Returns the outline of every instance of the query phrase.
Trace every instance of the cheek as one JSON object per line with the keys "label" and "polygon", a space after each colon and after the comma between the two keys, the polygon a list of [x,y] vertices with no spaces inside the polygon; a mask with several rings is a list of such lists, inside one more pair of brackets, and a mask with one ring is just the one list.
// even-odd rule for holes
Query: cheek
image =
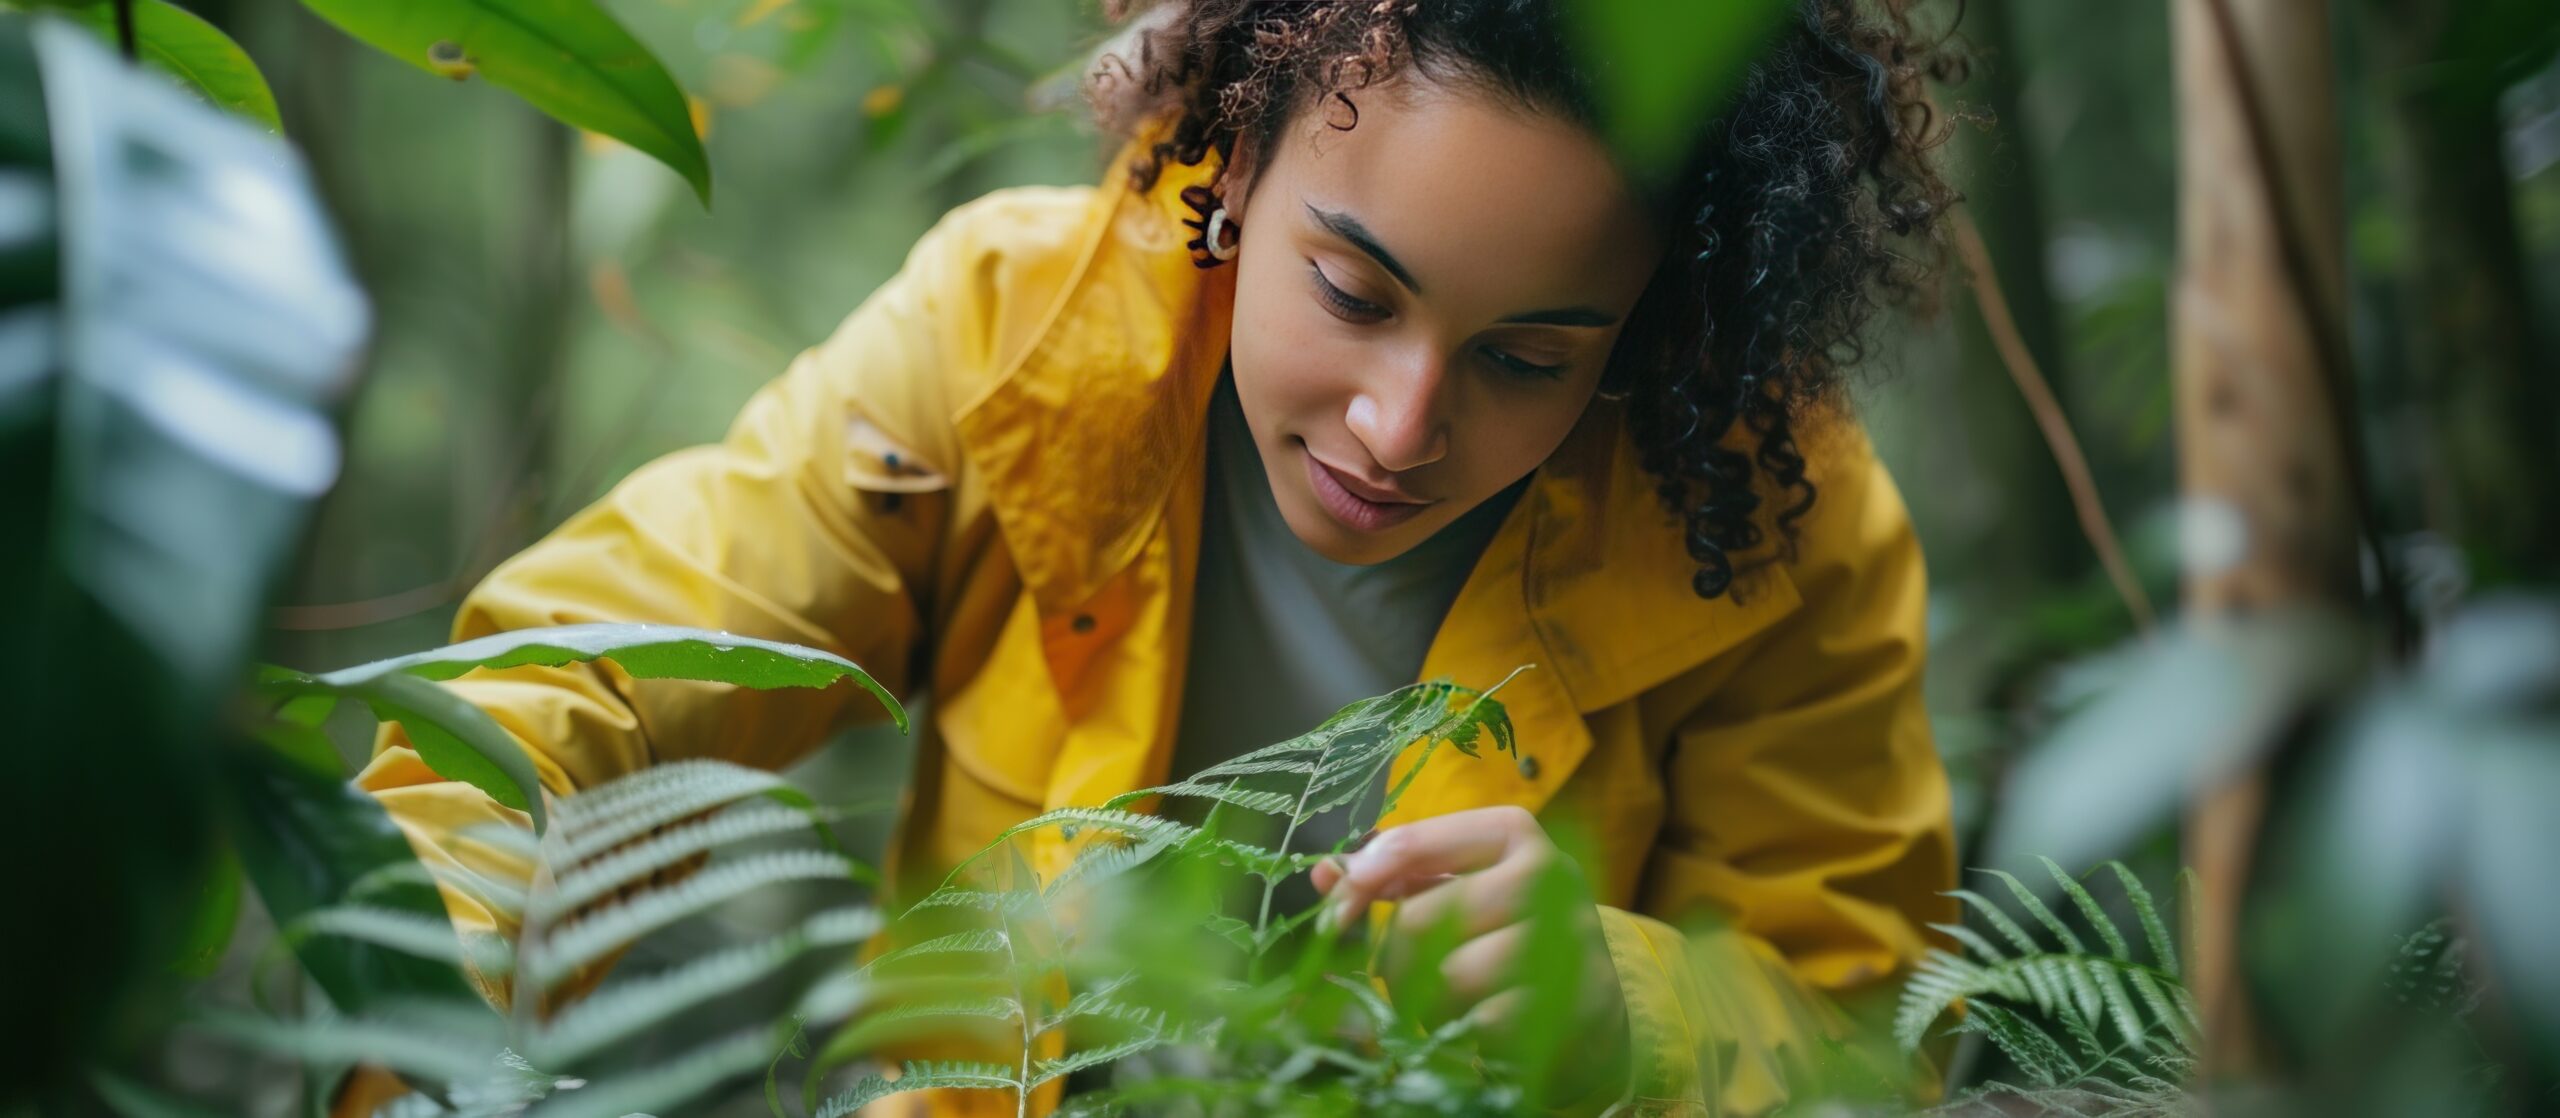
{"label": "cheek", "polygon": [[1239,393],[1258,434],[1269,438],[1275,420],[1290,434],[1304,435],[1308,424],[1322,421],[1328,412],[1339,420],[1338,404],[1347,400],[1347,388],[1359,365],[1357,352],[1341,322],[1326,312],[1289,280],[1286,267],[1271,267],[1269,261],[1242,260],[1239,265],[1248,265],[1238,278],[1230,354]]}

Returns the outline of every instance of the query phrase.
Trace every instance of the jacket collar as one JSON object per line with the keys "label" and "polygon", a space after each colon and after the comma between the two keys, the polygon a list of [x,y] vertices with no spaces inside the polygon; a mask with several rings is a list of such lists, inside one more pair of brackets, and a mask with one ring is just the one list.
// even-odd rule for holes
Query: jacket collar
{"label": "jacket collar", "polygon": [[[1187,252],[1180,191],[1216,177],[1217,156],[1196,165],[1167,164],[1156,186],[1142,193],[1127,186],[1125,151],[1091,201],[1070,281],[1022,356],[956,420],[964,454],[981,481],[1027,588],[1045,619],[1081,608],[1134,560],[1159,525],[1181,471],[1198,469],[1207,402],[1228,351],[1234,268],[1198,269]],[[1425,675],[1483,687],[1523,663],[1539,664],[1505,692],[1518,722],[1533,710],[1559,716],[1597,710],[1633,697],[1754,633],[1798,604],[1793,585],[1776,565],[1745,578],[1737,596],[1709,603],[1690,592],[1691,563],[1675,518],[1658,502],[1615,405],[1597,402],[1533,481],[1466,584],[1426,660]],[[1549,742],[1540,766],[1558,780],[1588,745]]]}

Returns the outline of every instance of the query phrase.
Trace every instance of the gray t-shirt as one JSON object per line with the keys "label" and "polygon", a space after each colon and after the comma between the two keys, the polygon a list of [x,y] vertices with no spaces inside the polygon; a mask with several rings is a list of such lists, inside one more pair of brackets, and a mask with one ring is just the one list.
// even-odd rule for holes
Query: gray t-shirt
{"label": "gray t-shirt", "polygon": [[[1206,503],[1187,675],[1170,779],[1179,779],[1221,761],[1306,732],[1346,704],[1416,682],[1429,646],[1470,572],[1526,484],[1525,479],[1469,511],[1401,556],[1368,567],[1335,563],[1309,550],[1293,534],[1276,504],[1229,375],[1223,375],[1210,406]],[[1302,827],[1289,845],[1300,852],[1328,849],[1343,836],[1349,813],[1339,811]],[[1281,887],[1274,914],[1296,910],[1316,899],[1303,874]],[[1198,821],[1206,804],[1190,800],[1166,805],[1167,814]],[[1281,837],[1276,821],[1266,832],[1239,828],[1228,833],[1272,846]]]}

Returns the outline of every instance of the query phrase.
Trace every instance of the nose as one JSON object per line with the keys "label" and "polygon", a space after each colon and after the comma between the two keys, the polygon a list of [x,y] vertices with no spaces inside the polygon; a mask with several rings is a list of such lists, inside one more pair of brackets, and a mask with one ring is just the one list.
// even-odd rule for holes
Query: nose
{"label": "nose", "polygon": [[1426,354],[1372,379],[1354,394],[1346,413],[1346,424],[1379,466],[1391,472],[1400,473],[1436,462],[1449,453],[1449,425],[1444,397],[1448,379],[1447,362]]}

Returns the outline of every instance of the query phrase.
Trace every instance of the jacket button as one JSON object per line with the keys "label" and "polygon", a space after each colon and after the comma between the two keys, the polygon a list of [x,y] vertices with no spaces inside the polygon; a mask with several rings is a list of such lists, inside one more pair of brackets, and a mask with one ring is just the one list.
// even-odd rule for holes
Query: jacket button
{"label": "jacket button", "polygon": [[1523,756],[1518,763],[1518,770],[1523,779],[1536,780],[1540,772],[1540,766],[1535,756]]}
{"label": "jacket button", "polygon": [[1093,615],[1089,613],[1080,613],[1071,620],[1070,626],[1072,631],[1078,634],[1086,634],[1091,632],[1096,628],[1097,622]]}

